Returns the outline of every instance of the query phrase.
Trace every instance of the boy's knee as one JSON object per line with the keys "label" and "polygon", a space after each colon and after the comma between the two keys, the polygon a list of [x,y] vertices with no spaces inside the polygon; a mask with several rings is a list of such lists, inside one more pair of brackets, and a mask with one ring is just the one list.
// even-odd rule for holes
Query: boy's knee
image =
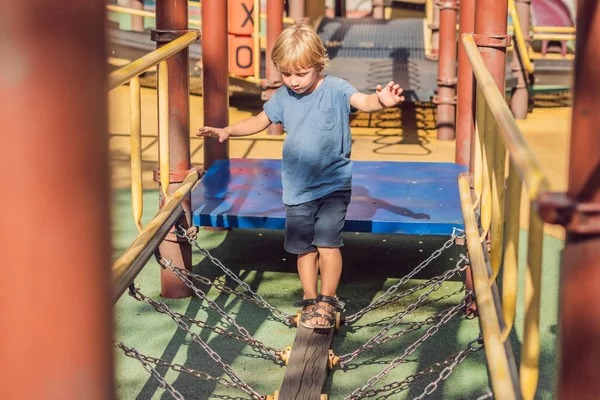
{"label": "boy's knee", "polygon": [[340,253],[340,248],[338,247],[317,247],[318,252],[319,254],[324,256],[331,255],[336,255]]}

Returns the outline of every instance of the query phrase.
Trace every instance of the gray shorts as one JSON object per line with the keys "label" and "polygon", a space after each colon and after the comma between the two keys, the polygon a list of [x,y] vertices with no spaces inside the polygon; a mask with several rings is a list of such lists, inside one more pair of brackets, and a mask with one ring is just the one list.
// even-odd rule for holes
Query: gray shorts
{"label": "gray shorts", "polygon": [[342,233],[348,205],[350,201],[351,190],[336,191],[320,199],[292,206],[286,205],[286,221],[285,250],[293,254],[303,254],[315,251],[317,247],[343,247]]}

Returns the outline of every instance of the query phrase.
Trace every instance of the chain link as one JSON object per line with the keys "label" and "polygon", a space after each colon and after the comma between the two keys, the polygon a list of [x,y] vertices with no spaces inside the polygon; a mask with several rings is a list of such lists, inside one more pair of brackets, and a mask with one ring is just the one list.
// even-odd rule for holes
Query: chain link
{"label": "chain link", "polygon": [[[213,377],[205,372],[188,368],[180,364],[174,363],[170,363],[162,359],[149,356],[139,353],[136,349],[128,347],[122,343],[115,343],[115,347],[120,348],[124,352],[126,356],[136,359],[148,370],[147,366],[153,370],[157,375],[157,371],[148,364],[153,364],[157,366],[167,367],[177,372],[182,372],[199,378],[206,381],[215,382],[225,387],[239,389],[236,385],[224,378],[220,377]],[[171,387],[168,383],[164,382],[164,378],[160,377],[160,381]],[[183,397],[173,396],[178,399],[183,399]]]}
{"label": "chain link", "polygon": [[[482,343],[483,343],[481,338],[479,338],[474,340],[469,343],[467,348],[456,355],[452,363],[444,368],[440,373],[437,379],[426,386],[426,387],[421,395],[415,398],[415,400],[421,400],[430,395],[437,390],[438,386],[440,382],[446,380],[453,372],[456,367],[463,362],[470,353],[479,351],[483,348]],[[479,344],[476,347],[475,344]]]}
{"label": "chain link", "polygon": [[[220,327],[212,326],[203,321],[194,319],[186,315],[172,311],[170,312],[182,319],[186,323],[195,325],[203,329],[208,329],[218,334],[227,336],[235,340],[243,342],[249,345],[260,353],[265,355],[276,362],[281,363],[282,360],[280,356],[283,352],[275,348],[268,346],[251,336],[247,337],[229,331]],[[136,299],[150,305],[158,312],[162,313],[162,308],[161,303],[145,296],[138,290],[139,295]]]}
{"label": "chain link", "polygon": [[[228,375],[235,387],[243,391],[254,399],[259,399],[263,400],[266,398],[256,392],[239,377],[235,373],[230,366],[223,361],[218,353],[215,352],[207,343],[203,341],[201,337],[195,333],[191,331],[186,322],[177,315],[171,311],[165,303],[154,300],[151,301],[156,305],[155,309],[159,312],[170,316],[178,326],[189,334],[194,342],[198,343],[213,360],[222,367],[226,374]],[[141,293],[137,288],[130,287],[130,295],[140,301],[143,301],[148,298]]]}
{"label": "chain link", "polygon": [[[212,263],[218,267],[229,277],[247,291],[254,300],[253,302],[270,311],[276,319],[285,324],[289,325],[294,316],[286,313],[269,304],[261,295],[255,292],[242,280],[233,272],[229,269],[219,260],[211,255],[208,250],[200,246],[197,240],[190,236],[186,230],[182,226],[177,226],[176,234],[181,237],[185,238],[190,244],[198,249],[202,255],[209,259]],[[242,296],[244,299],[249,300],[248,298]]]}
{"label": "chain link", "polygon": [[447,271],[436,279],[435,282],[428,291],[420,295],[418,299],[407,307],[403,312],[399,314],[377,334],[353,352],[340,356],[339,365],[343,367],[356,358],[359,354],[368,349],[372,349],[377,347],[392,340],[419,329],[423,326],[432,324],[438,319],[444,317],[445,313],[452,311],[456,306],[444,311],[436,316],[430,317],[420,323],[416,323],[412,326],[404,331],[399,332],[386,338],[390,329],[399,324],[405,316],[411,313],[418,308],[421,304],[425,302],[433,292],[439,290],[443,283],[449,279],[458,272],[466,268],[463,264],[466,257],[461,256],[454,269]]}
{"label": "chain link", "polygon": [[135,359],[141,363],[144,369],[150,373],[158,382],[159,386],[167,390],[175,399],[180,400],[184,400],[184,397],[157,372],[156,369],[151,366],[151,363],[159,365],[159,364],[154,362],[147,357],[141,354],[135,349],[129,348],[122,343],[118,343],[115,347],[121,348],[125,353],[128,356]]}
{"label": "chain link", "polygon": [[225,293],[230,294],[243,299],[249,302],[251,302],[264,309],[269,310],[274,317],[281,322],[285,321],[287,325],[292,325],[291,320],[293,316],[282,312],[278,310],[274,312],[265,306],[265,304],[261,302],[254,297],[246,293],[241,292],[230,287],[223,283],[217,282],[198,274],[193,273],[182,268],[180,271],[190,278],[196,280],[204,285],[213,287]]}
{"label": "chain link", "polygon": [[346,324],[350,324],[357,321],[368,312],[369,312],[382,306],[390,302],[383,302],[387,297],[394,293],[401,286],[407,283],[411,278],[430,264],[434,260],[441,256],[443,252],[454,244],[457,238],[464,238],[464,231],[454,227],[451,237],[440,248],[436,250],[425,260],[418,265],[415,269],[405,276],[396,284],[392,286],[383,294],[377,298],[366,307],[359,311],[345,318]]}
{"label": "chain link", "polygon": [[226,320],[229,325],[236,328],[241,335],[251,339],[252,337],[248,331],[243,327],[236,323],[234,319],[230,316],[216,303],[208,298],[206,294],[196,286],[193,283],[185,274],[183,269],[175,267],[171,261],[161,256],[159,264],[173,272],[177,277],[183,281],[185,285],[189,287],[200,298],[206,301],[208,305]]}
{"label": "chain link", "polygon": [[433,364],[424,370],[408,376],[404,380],[391,383],[386,385],[381,388],[368,390],[361,397],[363,398],[372,397],[385,392],[390,392],[382,398],[387,398],[408,389],[417,381],[440,370],[442,367],[453,369],[456,367],[455,360],[461,360],[457,363],[462,363],[469,353],[479,351],[482,347],[476,348],[472,347],[471,341],[466,349],[449,356],[445,360]]}
{"label": "chain link", "polygon": [[467,305],[468,295],[463,297],[463,298],[459,304],[455,306],[448,312],[434,325],[429,328],[424,335],[423,335],[407,348],[406,349],[403,354],[397,357],[385,368],[378,374],[370,378],[366,383],[366,384],[352,392],[345,400],[355,400],[363,398],[366,390],[373,386],[392,370],[398,366],[407,357],[416,351],[421,344],[436,333],[437,333],[440,327],[448,323],[463,307]]}

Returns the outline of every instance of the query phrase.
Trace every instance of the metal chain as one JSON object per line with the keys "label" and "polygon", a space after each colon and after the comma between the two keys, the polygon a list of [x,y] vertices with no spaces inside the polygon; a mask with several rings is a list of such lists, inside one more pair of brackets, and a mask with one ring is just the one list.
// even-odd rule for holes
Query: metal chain
{"label": "metal chain", "polygon": [[426,369],[411,375],[408,375],[404,380],[391,383],[384,386],[378,389],[372,389],[366,392],[362,396],[362,398],[373,397],[381,393],[388,392],[393,392],[385,395],[385,398],[399,393],[410,388],[415,382],[424,377],[432,374],[444,367],[448,367],[458,358],[463,357],[463,353],[467,353],[479,351],[481,348],[473,349],[471,347],[471,341],[466,349],[449,356],[443,361],[432,364]]}
{"label": "metal chain", "polygon": [[[167,367],[177,372],[182,372],[199,378],[206,381],[215,382],[226,387],[238,389],[236,385],[224,378],[220,377],[214,377],[205,372],[188,368],[180,364],[174,363],[170,363],[162,359],[149,356],[139,353],[136,349],[127,347],[127,346],[120,342],[115,344],[115,347],[120,348],[124,352],[126,356],[136,359],[147,369],[146,366],[152,369],[157,375],[157,371],[148,364],[153,364],[157,366]],[[172,388],[172,386],[165,382],[161,376],[159,380]],[[173,396],[178,399],[183,399],[183,397]]]}
{"label": "metal chain", "polygon": [[[198,274],[193,273],[187,270],[181,269],[181,272],[189,277],[198,281],[204,285],[214,287],[219,290],[225,293],[234,295],[247,301],[251,302],[264,309],[268,309],[265,305],[254,297],[248,294],[233,289],[222,283],[214,281],[208,278]],[[278,318],[281,322],[287,317],[287,324],[296,326],[290,321],[294,316],[275,310],[279,313]],[[269,309],[272,313],[275,316],[271,310]]]}
{"label": "metal chain", "polygon": [[442,381],[447,379],[453,372],[455,367],[462,363],[470,353],[476,352],[480,351],[483,347],[483,343],[481,337],[470,342],[469,343],[467,348],[456,355],[452,363],[444,368],[440,373],[437,379],[426,386],[422,394],[413,400],[421,400],[427,396],[431,395],[438,388],[438,384]]}
{"label": "metal chain", "polygon": [[[247,337],[229,331],[220,327],[212,326],[203,321],[194,319],[186,315],[176,312],[170,311],[175,315],[182,319],[186,323],[195,325],[203,329],[208,329],[218,334],[227,336],[235,340],[243,342],[251,346],[252,348],[265,355],[277,362],[282,361],[281,357],[282,351],[272,347],[267,346],[258,340],[251,336]],[[162,308],[161,303],[145,296],[138,289],[139,296],[135,299],[150,305],[158,312],[162,312]]]}
{"label": "metal chain", "polygon": [[137,360],[142,364],[143,368],[151,374],[158,382],[159,386],[167,390],[175,399],[180,400],[184,400],[184,397],[157,372],[155,368],[150,365],[152,363],[157,364],[150,360],[145,356],[141,354],[134,349],[126,347],[123,343],[119,343],[115,346],[120,348],[124,351],[126,355],[133,358]]}
{"label": "metal chain", "polygon": [[466,268],[463,264],[465,258],[461,256],[455,268],[447,271],[442,275],[437,280],[428,291],[420,295],[418,299],[407,307],[403,312],[399,314],[377,334],[353,352],[340,356],[339,363],[341,367],[345,366],[365,350],[372,349],[399,337],[407,333],[420,329],[422,326],[432,324],[437,318],[443,318],[446,312],[453,310],[456,306],[449,309],[433,317],[427,319],[421,323],[416,323],[414,327],[405,329],[408,332],[400,332],[389,337],[385,338],[391,328],[399,324],[405,316],[411,313],[418,308],[421,304],[425,302],[433,292],[439,290],[443,283],[449,279],[458,272]]}
{"label": "metal chain", "polygon": [[467,294],[458,305],[453,307],[450,312],[446,314],[434,325],[429,328],[424,335],[423,335],[407,348],[402,355],[397,357],[385,368],[378,374],[370,378],[366,383],[366,384],[352,392],[345,400],[355,400],[363,398],[364,392],[382,379],[386,375],[400,364],[407,357],[416,351],[421,344],[436,333],[439,329],[439,328],[447,323],[466,305],[468,296]]}
{"label": "metal chain", "polygon": [[[178,316],[171,311],[165,303],[154,300],[158,308],[154,308],[159,312],[168,315],[175,321],[178,326],[189,334],[194,342],[198,343],[214,361],[220,365],[236,387],[249,395],[254,399],[259,399],[263,400],[266,398],[256,392],[239,377],[235,373],[230,366],[223,361],[218,353],[211,349],[209,345],[198,335],[190,330],[189,326]],[[130,286],[130,295],[139,300],[146,297],[136,288]]]}
{"label": "metal chain", "polygon": [[161,256],[161,260],[165,263],[164,264],[159,261],[159,264],[172,271],[177,277],[183,281],[185,285],[192,289],[199,298],[206,300],[209,306],[219,313],[229,324],[237,329],[240,334],[248,338],[252,338],[251,334],[243,327],[236,323],[234,319],[230,316],[216,303],[208,298],[206,294],[200,289],[183,273],[183,269],[175,267],[171,261]]}
{"label": "metal chain", "polygon": [[261,296],[255,292],[242,280],[219,260],[211,255],[207,249],[201,247],[197,241],[187,233],[187,232],[183,227],[179,226],[177,228],[176,234],[188,240],[188,242],[199,250],[201,254],[210,260],[215,265],[221,269],[224,273],[247,291],[256,301],[259,304],[264,308],[269,310],[273,314],[275,318],[288,325],[294,316],[281,311],[270,304]]}
{"label": "metal chain", "polygon": [[464,231],[454,227],[451,237],[440,248],[436,250],[425,260],[418,265],[415,269],[405,276],[396,284],[391,287],[383,294],[377,298],[366,307],[352,315],[345,317],[346,324],[350,324],[355,322],[358,320],[368,312],[382,306],[384,299],[392,294],[401,286],[405,284],[416,274],[425,268],[434,260],[441,256],[444,250],[450,248],[454,244],[456,239],[464,237]]}
{"label": "metal chain", "polygon": [[[436,276],[420,284],[414,286],[402,292],[383,300],[373,308],[379,308],[399,300],[412,294],[431,285],[437,284],[438,282],[450,279],[445,276],[450,273],[453,275],[467,268],[464,267],[457,271],[451,270],[445,272],[444,274]],[[465,263],[469,260],[465,255],[460,254],[458,263]]]}

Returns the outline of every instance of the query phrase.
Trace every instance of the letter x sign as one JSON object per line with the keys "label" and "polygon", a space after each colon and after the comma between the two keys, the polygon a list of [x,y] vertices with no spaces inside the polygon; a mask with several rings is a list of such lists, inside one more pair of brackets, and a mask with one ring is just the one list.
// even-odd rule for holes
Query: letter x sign
{"label": "letter x sign", "polygon": [[241,27],[244,27],[249,20],[251,24],[254,25],[253,17],[254,5],[254,3],[252,6],[250,10],[249,11],[245,3],[240,3],[246,13],[246,18],[242,24]]}

